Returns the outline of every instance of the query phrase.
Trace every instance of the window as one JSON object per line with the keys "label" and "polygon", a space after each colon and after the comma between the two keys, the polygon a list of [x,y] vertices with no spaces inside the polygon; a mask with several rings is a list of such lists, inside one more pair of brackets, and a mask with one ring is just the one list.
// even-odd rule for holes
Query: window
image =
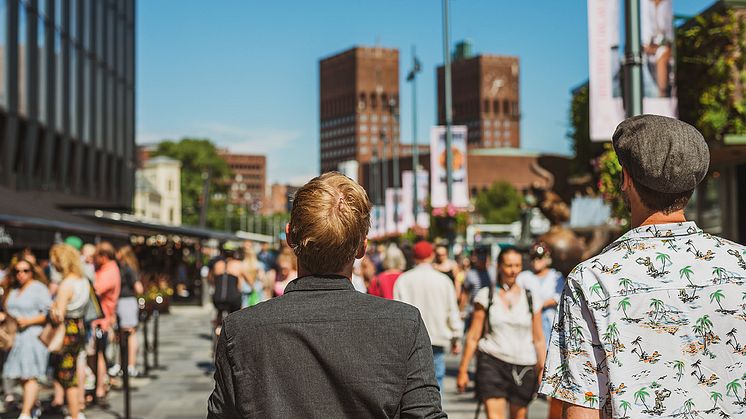
{"label": "window", "polygon": [[499,114],[500,109],[499,102],[498,100],[494,100],[493,103],[493,113],[495,114]]}
{"label": "window", "polygon": [[506,115],[510,115],[510,104],[508,100],[506,99],[504,100],[503,101],[503,114]]}
{"label": "window", "polygon": [[485,99],[483,103],[483,113],[489,113],[490,111],[490,104],[489,100]]}
{"label": "window", "polygon": [[368,139],[368,137],[364,135],[361,135],[359,138],[361,143],[367,143]]}

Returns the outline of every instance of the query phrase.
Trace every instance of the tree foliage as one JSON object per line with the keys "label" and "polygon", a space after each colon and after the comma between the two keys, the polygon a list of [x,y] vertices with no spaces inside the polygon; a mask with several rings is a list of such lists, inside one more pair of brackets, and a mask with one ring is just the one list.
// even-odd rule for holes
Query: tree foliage
{"label": "tree foliage", "polygon": [[217,229],[225,229],[226,214],[230,217],[233,210],[227,205],[226,194],[231,171],[224,159],[220,157],[214,144],[208,139],[184,138],[179,141],[164,141],[159,144],[153,156],[166,156],[182,162],[181,175],[182,217],[183,223],[189,225],[198,225],[201,207],[204,181],[203,175],[210,174],[210,199],[208,203],[207,222],[207,227]]}
{"label": "tree foliage", "polygon": [[586,84],[574,90],[571,102],[570,115],[570,128],[567,135],[570,140],[575,156],[571,163],[571,170],[573,174],[578,175],[589,174],[593,173],[593,162],[603,151],[603,143],[591,141],[590,134],[590,115],[589,92],[589,86],[586,82]]}
{"label": "tree foliage", "polygon": [[508,224],[519,220],[523,197],[512,184],[504,181],[497,181],[491,185],[489,189],[478,193],[475,200],[475,207],[477,212],[484,218],[486,223],[491,224]]}
{"label": "tree foliage", "polygon": [[746,134],[746,101],[743,94],[743,87],[746,82],[746,28],[743,16],[732,9],[715,9],[696,17],[679,28],[677,32],[677,67],[679,107],[680,118],[698,128],[708,141],[721,141],[726,134]]}

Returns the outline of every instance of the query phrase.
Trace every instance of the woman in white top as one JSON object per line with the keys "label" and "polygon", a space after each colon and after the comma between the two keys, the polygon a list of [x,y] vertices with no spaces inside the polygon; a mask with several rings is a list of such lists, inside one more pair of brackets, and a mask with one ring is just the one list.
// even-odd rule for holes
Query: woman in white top
{"label": "woman in white top", "polygon": [[483,402],[489,419],[503,418],[509,404],[511,419],[526,419],[527,407],[537,390],[541,377],[546,351],[542,328],[540,302],[533,301],[532,296],[516,283],[517,275],[522,271],[522,255],[516,248],[505,248],[497,258],[498,284],[497,288],[486,287],[479,291],[475,299],[472,322],[467,333],[466,343],[457,378],[458,390],[464,392],[468,382],[468,367],[474,355],[478,350],[477,361],[476,390],[478,399]]}
{"label": "woman in white top", "polygon": [[85,340],[84,318],[90,295],[90,282],[84,277],[81,265],[79,252],[71,246],[64,244],[56,244],[50,251],[50,261],[54,268],[62,274],[63,279],[59,286],[57,294],[50,311],[50,318],[55,324],[63,323],[65,327],[65,335],[61,352],[55,357],[53,362],[54,378],[64,388],[70,419],[86,419],[80,411],[80,400],[78,392],[76,368],[76,361],[84,346]]}

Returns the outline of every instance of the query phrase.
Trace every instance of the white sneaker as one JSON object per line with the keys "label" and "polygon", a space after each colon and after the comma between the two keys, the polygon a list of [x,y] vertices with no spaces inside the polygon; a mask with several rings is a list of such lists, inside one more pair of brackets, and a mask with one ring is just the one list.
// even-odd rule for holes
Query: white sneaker
{"label": "white sneaker", "polygon": [[[86,419],[85,414],[81,412],[77,415],[77,419]],[[68,416],[65,417],[65,419],[72,419],[72,417],[68,415]]]}
{"label": "white sneaker", "polygon": [[33,419],[32,416],[26,415],[19,415],[18,419]]}

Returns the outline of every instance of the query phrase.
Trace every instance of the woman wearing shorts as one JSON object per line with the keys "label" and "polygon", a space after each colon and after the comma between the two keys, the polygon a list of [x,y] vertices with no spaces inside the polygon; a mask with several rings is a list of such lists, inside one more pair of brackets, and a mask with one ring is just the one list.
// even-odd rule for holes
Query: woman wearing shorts
{"label": "woman wearing shorts", "polygon": [[505,248],[497,258],[498,283],[496,288],[486,287],[479,291],[475,299],[472,322],[468,331],[463,357],[460,364],[457,381],[459,391],[465,391],[468,381],[468,366],[477,351],[476,395],[484,405],[489,419],[504,419],[507,406],[512,419],[526,419],[527,407],[532,400],[540,382],[546,350],[543,336],[540,303],[516,283],[517,275],[522,271],[522,255],[516,248]]}
{"label": "woman wearing shorts", "polygon": [[[136,329],[139,322],[139,307],[136,295],[143,294],[143,288],[138,278],[139,265],[135,254],[130,246],[122,246],[117,252],[116,256],[119,263],[121,275],[121,289],[117,307],[118,326],[124,331],[129,331],[128,344],[128,374],[132,377],[136,377],[140,374],[136,369],[137,349],[137,336]],[[118,369],[115,365],[110,372],[116,373]]]}

